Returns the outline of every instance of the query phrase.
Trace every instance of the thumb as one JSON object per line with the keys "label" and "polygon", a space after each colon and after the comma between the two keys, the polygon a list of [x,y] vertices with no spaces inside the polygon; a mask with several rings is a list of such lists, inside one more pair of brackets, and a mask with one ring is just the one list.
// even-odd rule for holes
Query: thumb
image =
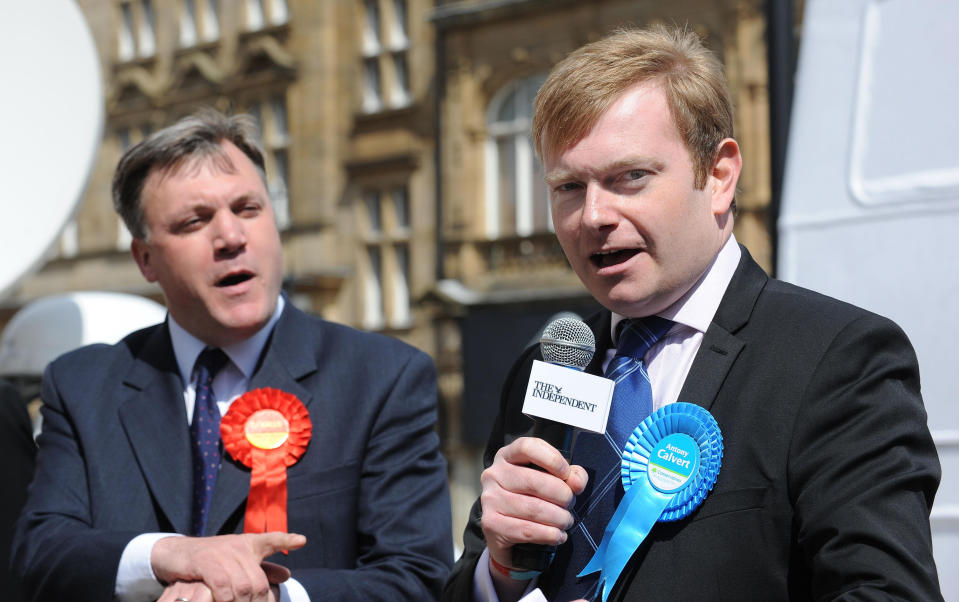
{"label": "thumb", "polygon": [[245,534],[249,541],[254,554],[261,559],[284,550],[294,550],[304,547],[306,543],[306,537],[302,535],[293,533],[273,532],[268,533]]}

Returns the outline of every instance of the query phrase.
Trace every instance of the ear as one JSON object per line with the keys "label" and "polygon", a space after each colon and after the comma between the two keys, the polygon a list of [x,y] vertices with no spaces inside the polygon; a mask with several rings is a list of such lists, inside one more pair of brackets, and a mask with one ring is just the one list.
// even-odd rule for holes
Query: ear
{"label": "ear", "polygon": [[707,186],[710,192],[712,201],[712,211],[714,215],[721,215],[728,212],[735,197],[736,189],[742,166],[742,159],[737,141],[727,137],[719,143],[716,158],[707,180]]}
{"label": "ear", "polygon": [[151,252],[149,243],[139,238],[134,238],[131,244],[131,253],[139,268],[142,274],[147,281],[152,283],[157,281],[157,277],[151,263]]}

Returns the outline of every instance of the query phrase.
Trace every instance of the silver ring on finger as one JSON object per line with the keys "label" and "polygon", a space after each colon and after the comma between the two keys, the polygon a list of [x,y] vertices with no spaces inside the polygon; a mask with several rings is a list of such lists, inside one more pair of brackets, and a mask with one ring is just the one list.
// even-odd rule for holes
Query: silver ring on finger
{"label": "silver ring on finger", "polygon": [[191,602],[190,599],[182,597],[178,597],[173,601],[176,602]]}

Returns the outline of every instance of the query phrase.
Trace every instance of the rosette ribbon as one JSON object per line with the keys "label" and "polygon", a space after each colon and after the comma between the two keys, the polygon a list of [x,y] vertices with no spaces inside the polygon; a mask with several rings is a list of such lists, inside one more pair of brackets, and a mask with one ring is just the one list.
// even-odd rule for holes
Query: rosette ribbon
{"label": "rosette ribbon", "polygon": [[236,460],[251,469],[250,491],[247,500],[244,533],[261,533],[273,531],[287,532],[287,479],[286,468],[296,463],[306,450],[312,434],[312,426],[307,409],[296,396],[277,389],[262,388],[249,391],[234,401],[221,421],[221,435],[225,450]]}
{"label": "rosette ribbon", "polygon": [[625,493],[606,527],[602,541],[579,577],[600,571],[599,585],[604,602],[633,554],[657,521],[675,521],[686,517],[704,500],[715,483],[721,466],[723,443],[718,424],[708,411],[698,405],[678,402],[663,407],[646,418],[630,435],[624,448],[621,473]]}

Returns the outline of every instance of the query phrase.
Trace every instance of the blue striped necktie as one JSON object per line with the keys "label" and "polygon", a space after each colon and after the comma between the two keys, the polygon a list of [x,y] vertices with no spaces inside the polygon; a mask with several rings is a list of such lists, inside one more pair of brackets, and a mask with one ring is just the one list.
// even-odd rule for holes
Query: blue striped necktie
{"label": "blue striped necktie", "polygon": [[229,359],[220,348],[207,347],[199,356],[194,367],[196,392],[193,416],[190,428],[192,442],[193,476],[192,535],[203,536],[206,528],[206,522],[220,463],[220,414],[212,387],[212,382],[217,373]]}
{"label": "blue striped necktie", "polygon": [[585,566],[601,541],[606,526],[624,492],[620,482],[620,470],[623,447],[630,434],[652,411],[652,391],[644,360],[645,353],[674,325],[672,321],[655,316],[621,322],[617,353],[606,368],[605,376],[616,383],[605,434],[581,433],[575,446],[573,462],[586,468],[589,478],[586,489],[577,499],[573,511],[576,523],[570,531],[567,543],[560,547],[550,570],[550,578],[541,586],[549,601],[560,602],[588,597],[595,593],[599,572],[581,579],[576,576]]}

